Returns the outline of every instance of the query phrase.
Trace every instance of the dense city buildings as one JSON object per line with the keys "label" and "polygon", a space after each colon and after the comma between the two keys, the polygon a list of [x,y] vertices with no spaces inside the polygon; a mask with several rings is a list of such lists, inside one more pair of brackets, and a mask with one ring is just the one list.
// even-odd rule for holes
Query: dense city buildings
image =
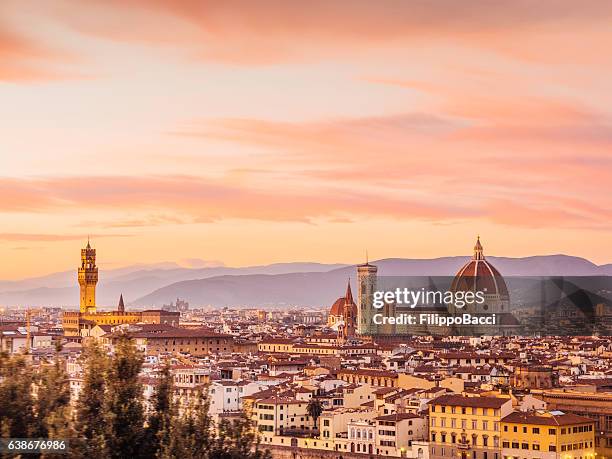
{"label": "dense city buildings", "polygon": [[[198,307],[178,298],[161,309],[128,308],[122,294],[116,307],[106,310],[96,304],[96,251],[87,243],[78,272],[80,311],[45,308],[4,311],[0,328],[0,349],[10,354],[27,353],[34,365],[41,365],[58,351],[68,371],[71,403],[78,407],[85,379],[81,356],[85,345],[96,343],[111,355],[126,335],[145,359],[140,376],[146,400],[153,399],[164,368],[168,367],[174,382],[172,392],[182,414],[194,404],[201,389],[207,390],[209,414],[217,421],[248,416],[262,445],[271,451],[273,457],[292,459],[386,457],[425,459],[589,459],[612,458],[612,341],[609,336],[513,336],[515,321],[507,320],[496,335],[478,334],[405,334],[401,328],[387,327],[378,334],[363,324],[372,319],[368,304],[381,282],[376,264],[369,261],[355,268],[356,296],[350,283],[337,286],[345,295],[320,308],[230,308]],[[512,293],[495,267],[484,258],[482,244],[477,240],[472,259],[452,278],[454,290],[470,282],[467,272],[472,272],[489,292],[484,309],[502,316],[512,310]],[[382,311],[393,315],[395,305],[387,305]]]}

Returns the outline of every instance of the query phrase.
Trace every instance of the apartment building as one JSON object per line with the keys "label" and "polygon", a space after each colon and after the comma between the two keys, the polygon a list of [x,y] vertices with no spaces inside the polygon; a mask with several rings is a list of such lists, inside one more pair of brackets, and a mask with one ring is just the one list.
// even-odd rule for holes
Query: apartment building
{"label": "apartment building", "polygon": [[443,395],[428,402],[430,410],[429,429],[430,447],[429,456],[433,459],[455,458],[460,457],[464,459],[500,459],[500,449],[501,419],[512,412],[512,402],[510,398],[487,397],[470,397],[459,395]]}
{"label": "apartment building", "polygon": [[584,417],[559,411],[548,412],[544,411],[532,411],[528,412],[513,412],[502,419],[501,425],[502,455],[503,459],[521,458],[530,459],[591,459],[595,457],[595,445],[594,422]]}

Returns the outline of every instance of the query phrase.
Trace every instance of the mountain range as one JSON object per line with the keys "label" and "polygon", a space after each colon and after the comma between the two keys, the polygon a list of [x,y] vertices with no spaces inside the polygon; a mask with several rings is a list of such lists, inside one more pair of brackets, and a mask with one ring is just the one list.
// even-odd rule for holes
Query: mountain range
{"label": "mountain range", "polygon": [[[97,301],[101,309],[112,309],[116,304],[121,293],[129,307],[158,307],[180,298],[189,301],[192,307],[211,305],[218,306],[330,306],[336,298],[344,295],[347,279],[356,277],[355,265],[295,262],[236,268],[222,266],[198,268],[185,268],[171,262],[153,265],[138,265],[117,269],[100,271],[100,279],[97,290]],[[0,281],[0,304],[11,306],[50,306],[75,307],[78,303],[78,287],[75,270],[50,274],[45,276],[15,281]],[[504,276],[612,276],[612,264],[597,265],[583,258],[564,255],[547,255],[520,258],[486,257]],[[429,259],[409,259],[391,258],[371,262],[378,266],[380,276],[453,276],[470,257],[464,256]]]}

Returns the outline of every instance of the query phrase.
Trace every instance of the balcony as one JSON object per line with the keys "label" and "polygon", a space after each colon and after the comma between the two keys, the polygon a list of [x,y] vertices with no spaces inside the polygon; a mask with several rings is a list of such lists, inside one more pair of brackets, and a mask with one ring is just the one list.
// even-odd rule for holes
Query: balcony
{"label": "balcony", "polygon": [[469,440],[465,439],[458,439],[457,443],[457,448],[461,450],[466,450],[470,448],[470,444]]}

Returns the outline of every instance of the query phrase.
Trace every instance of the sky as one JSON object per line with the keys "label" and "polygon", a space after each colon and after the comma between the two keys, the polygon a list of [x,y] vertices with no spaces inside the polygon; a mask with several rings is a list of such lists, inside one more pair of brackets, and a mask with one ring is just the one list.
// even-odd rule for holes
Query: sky
{"label": "sky", "polygon": [[425,258],[470,254],[478,233],[487,254],[512,257],[562,253],[588,258],[597,264],[612,263],[612,7],[612,1],[498,2],[485,1],[313,0],[306,2],[243,0],[2,0],[0,12],[0,279],[15,279],[75,268],[89,234],[102,268],[198,258],[216,264],[239,266],[294,261],[361,262],[367,249],[372,260],[389,257]]}

